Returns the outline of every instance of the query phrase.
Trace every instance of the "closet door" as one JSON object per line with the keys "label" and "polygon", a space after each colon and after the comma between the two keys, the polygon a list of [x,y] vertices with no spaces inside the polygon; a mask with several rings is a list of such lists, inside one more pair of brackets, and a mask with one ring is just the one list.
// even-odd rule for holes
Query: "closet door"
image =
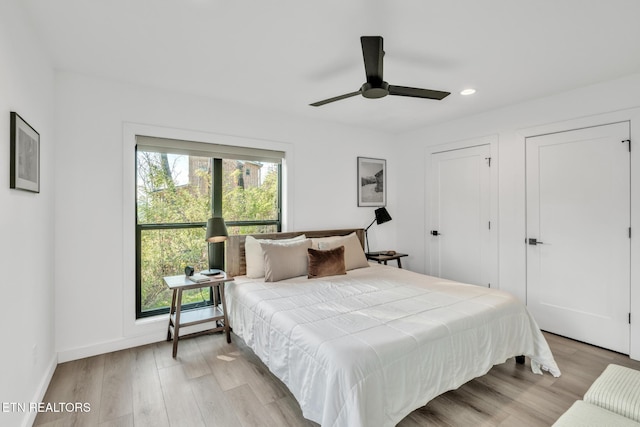
{"label": "closet door", "polygon": [[427,240],[430,247],[430,270],[432,275],[462,282],[484,286],[489,286],[492,266],[490,217],[491,203],[490,144],[476,146],[431,154],[431,168],[430,187],[431,223]]}
{"label": "closet door", "polygon": [[541,329],[624,353],[629,353],[630,269],[630,159],[629,144],[630,124],[625,122],[534,137],[526,139],[527,259],[527,304]]}

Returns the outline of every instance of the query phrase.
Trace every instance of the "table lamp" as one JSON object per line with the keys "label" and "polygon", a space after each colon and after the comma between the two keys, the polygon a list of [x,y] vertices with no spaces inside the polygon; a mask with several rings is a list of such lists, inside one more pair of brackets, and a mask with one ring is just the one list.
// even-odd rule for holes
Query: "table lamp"
{"label": "table lamp", "polygon": [[226,241],[228,234],[227,229],[223,217],[212,217],[207,221],[205,242],[207,242],[208,256],[208,263],[209,269],[199,272],[204,275],[214,275],[222,273],[223,271],[213,266],[213,261],[211,255],[210,243],[220,243]]}
{"label": "table lamp", "polygon": [[384,206],[375,210],[375,217],[374,219],[365,230],[365,238],[367,246],[367,253],[370,253],[369,246],[368,233],[367,235],[368,230],[374,223],[381,224],[393,220]]}

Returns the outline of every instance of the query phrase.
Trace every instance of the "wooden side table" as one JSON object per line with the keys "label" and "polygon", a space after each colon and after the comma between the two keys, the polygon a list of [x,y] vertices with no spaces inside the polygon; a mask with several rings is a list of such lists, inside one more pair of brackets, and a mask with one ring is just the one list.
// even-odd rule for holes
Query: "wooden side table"
{"label": "wooden side table", "polygon": [[408,254],[400,253],[396,253],[392,255],[387,255],[383,253],[377,253],[366,253],[367,260],[372,260],[377,261],[380,265],[380,263],[384,263],[384,265],[387,265],[387,262],[391,260],[396,260],[398,268],[402,268],[401,258],[408,256]]}
{"label": "wooden side table", "polygon": [[[164,277],[164,280],[169,289],[173,290],[167,337],[167,341],[171,341],[173,336],[173,357],[175,358],[177,354],[178,344],[179,339],[218,331],[222,331],[226,332],[227,343],[231,343],[230,330],[224,293],[224,283],[234,280],[225,274],[221,277],[216,278],[211,277],[209,281],[203,282],[194,282],[184,275],[172,276]],[[206,306],[182,311],[182,295],[185,290],[210,287],[213,297],[213,305]],[[214,327],[201,331],[184,335],[180,338],[179,333],[180,328],[207,322],[214,322]],[[223,325],[218,327],[218,321],[223,321]],[[219,291],[219,302],[217,296]]]}

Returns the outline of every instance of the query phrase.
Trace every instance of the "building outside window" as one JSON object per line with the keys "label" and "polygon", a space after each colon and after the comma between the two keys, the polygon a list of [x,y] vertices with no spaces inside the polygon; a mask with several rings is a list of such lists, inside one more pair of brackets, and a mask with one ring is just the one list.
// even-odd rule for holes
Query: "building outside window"
{"label": "building outside window", "polygon": [[[281,231],[281,160],[284,153],[265,150],[138,136],[137,140],[136,161],[136,317],[141,318],[168,312],[171,301],[171,293],[163,282],[165,276],[183,274],[185,265],[193,266],[196,271],[208,269],[208,247],[204,239],[206,222],[214,213],[225,218],[229,234],[244,234]],[[183,293],[183,304],[194,306],[212,303],[208,289],[197,289]]]}

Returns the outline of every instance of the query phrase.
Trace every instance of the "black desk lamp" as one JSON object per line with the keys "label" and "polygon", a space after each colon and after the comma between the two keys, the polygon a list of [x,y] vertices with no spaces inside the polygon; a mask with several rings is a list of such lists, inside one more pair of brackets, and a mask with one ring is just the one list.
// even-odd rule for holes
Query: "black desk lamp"
{"label": "black desk lamp", "polygon": [[365,230],[365,238],[367,245],[367,253],[370,253],[369,246],[368,233],[367,235],[368,230],[374,223],[381,224],[393,220],[384,206],[375,210],[375,218],[369,225]]}
{"label": "black desk lamp", "polygon": [[222,270],[213,267],[214,262],[212,259],[210,245],[212,243],[217,243],[224,242],[227,238],[228,234],[224,220],[222,217],[212,217],[207,222],[205,242],[207,242],[208,254],[208,263],[209,269],[200,272],[204,275],[214,275],[222,273]]}

